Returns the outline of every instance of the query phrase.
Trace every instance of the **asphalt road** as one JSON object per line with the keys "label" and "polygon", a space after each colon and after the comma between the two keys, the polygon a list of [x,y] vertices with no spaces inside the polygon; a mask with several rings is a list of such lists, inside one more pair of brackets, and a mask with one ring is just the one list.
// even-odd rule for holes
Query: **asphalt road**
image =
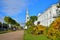
{"label": "asphalt road", "polygon": [[23,40],[24,32],[22,29],[21,31],[9,32],[11,33],[0,34],[0,40]]}

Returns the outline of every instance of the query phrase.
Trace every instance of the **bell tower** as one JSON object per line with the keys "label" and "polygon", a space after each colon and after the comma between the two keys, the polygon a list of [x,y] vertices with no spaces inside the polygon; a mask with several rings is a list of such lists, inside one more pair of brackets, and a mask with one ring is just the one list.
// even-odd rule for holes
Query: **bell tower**
{"label": "bell tower", "polygon": [[[30,20],[29,13],[27,9],[26,14],[26,22],[25,23]],[[25,29],[29,28],[25,25],[24,29]]]}
{"label": "bell tower", "polygon": [[30,20],[29,13],[27,9],[26,14],[26,22]]}

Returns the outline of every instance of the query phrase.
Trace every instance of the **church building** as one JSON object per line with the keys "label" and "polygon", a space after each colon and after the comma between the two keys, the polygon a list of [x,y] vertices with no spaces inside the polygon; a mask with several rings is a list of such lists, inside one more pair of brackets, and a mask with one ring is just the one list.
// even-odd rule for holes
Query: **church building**
{"label": "church building", "polygon": [[36,25],[40,22],[40,25],[47,26],[48,26],[54,21],[56,17],[60,15],[60,8],[58,7],[60,4],[59,3],[52,5],[52,6],[42,13],[39,13],[37,17],[38,17],[38,20],[33,23]]}
{"label": "church building", "polygon": [[[41,24],[39,25],[48,26],[59,16],[60,16],[60,6],[59,8],[60,4],[60,3],[56,3],[58,4],[54,4],[52,5],[46,10],[42,13],[39,13],[37,17],[38,17],[38,20],[33,23],[36,25],[39,23]],[[30,18],[28,10],[26,12],[26,22],[30,20]],[[24,29],[27,29],[27,27],[26,25]]]}

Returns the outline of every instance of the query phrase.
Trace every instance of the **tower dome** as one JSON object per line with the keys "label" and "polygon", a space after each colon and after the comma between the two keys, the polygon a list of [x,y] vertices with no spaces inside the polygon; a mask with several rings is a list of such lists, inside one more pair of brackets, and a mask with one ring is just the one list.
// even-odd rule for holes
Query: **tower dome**
{"label": "tower dome", "polygon": [[41,14],[40,12],[38,15],[38,18]]}

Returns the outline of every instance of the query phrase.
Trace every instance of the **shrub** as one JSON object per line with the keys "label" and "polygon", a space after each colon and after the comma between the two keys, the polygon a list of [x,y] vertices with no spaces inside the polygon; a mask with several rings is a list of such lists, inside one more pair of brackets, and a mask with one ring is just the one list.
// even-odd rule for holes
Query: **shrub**
{"label": "shrub", "polygon": [[35,26],[36,25],[31,25],[33,26],[28,27],[27,31],[28,33],[32,33],[33,29]]}
{"label": "shrub", "polygon": [[53,21],[53,22],[50,26],[49,30],[48,31],[48,38],[51,38],[53,40],[60,40],[59,37],[60,39],[60,17],[58,17],[58,19],[57,17],[55,21]]}
{"label": "shrub", "polygon": [[46,29],[46,27],[41,25],[37,25],[37,26],[33,28],[33,32],[35,32],[33,34],[37,35],[44,34]]}

